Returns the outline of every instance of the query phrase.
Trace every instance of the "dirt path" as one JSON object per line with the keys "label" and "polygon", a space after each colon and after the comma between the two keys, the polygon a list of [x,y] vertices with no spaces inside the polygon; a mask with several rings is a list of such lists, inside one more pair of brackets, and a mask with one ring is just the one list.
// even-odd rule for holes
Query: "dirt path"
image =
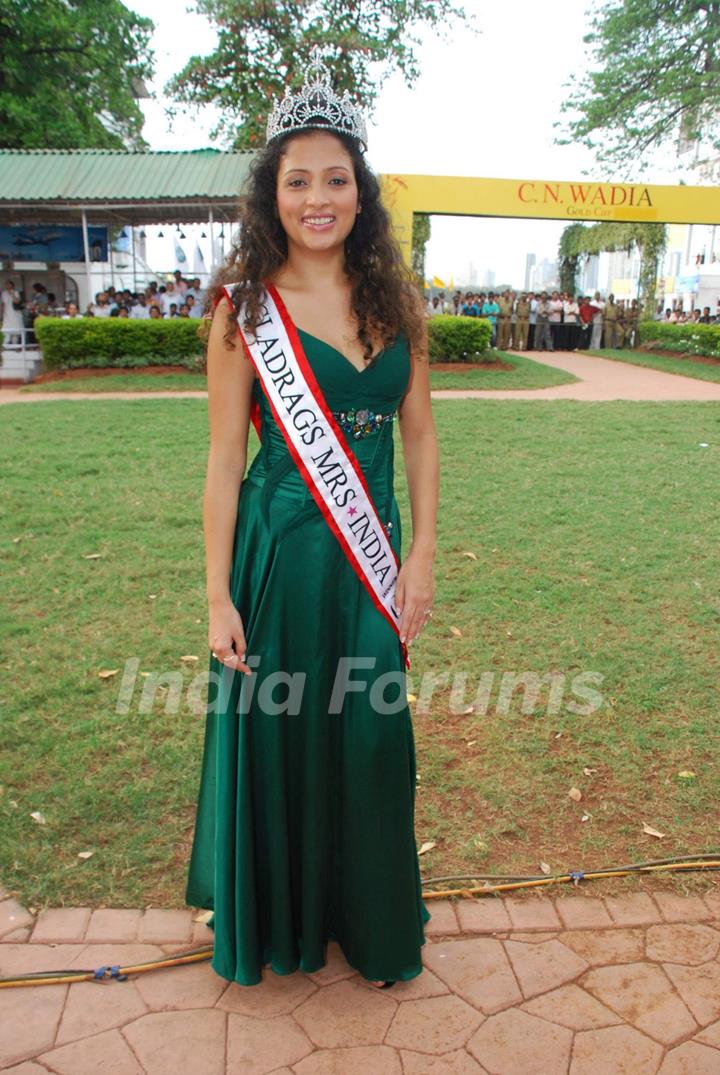
{"label": "dirt path", "polygon": [[[532,352],[533,361],[570,372],[581,379],[575,383],[535,389],[497,390],[432,390],[432,397],[438,399],[566,399],[584,401],[634,400],[663,401],[720,401],[720,383],[714,383],[612,360],[570,352],[540,353]],[[194,398],[203,400],[208,394],[203,391],[169,391],[73,393],[69,392],[25,393],[15,388],[0,389],[0,403],[19,402],[34,402],[50,400]]]}
{"label": "dirt path", "polygon": [[576,383],[533,389],[509,390],[436,390],[432,392],[433,398],[566,399],[585,401],[633,400],[668,401],[690,400],[695,401],[720,400],[720,384],[668,373],[642,366],[572,352],[538,353],[533,352],[531,356],[533,361],[570,372],[581,379]]}
{"label": "dirt path", "polygon": [[207,399],[207,391],[179,391],[107,392],[75,392],[71,391],[59,392],[27,393],[15,388],[2,388],[0,392],[0,403],[35,402],[66,400],[128,400],[165,398],[166,399]]}

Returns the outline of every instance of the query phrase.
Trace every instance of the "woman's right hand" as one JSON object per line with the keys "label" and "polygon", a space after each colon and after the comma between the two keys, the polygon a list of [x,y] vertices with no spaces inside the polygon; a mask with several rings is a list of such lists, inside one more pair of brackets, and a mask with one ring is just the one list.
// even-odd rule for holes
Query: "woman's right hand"
{"label": "woman's right hand", "polygon": [[227,667],[242,671],[246,674],[251,674],[252,670],[246,662],[246,641],[242,621],[238,611],[230,599],[226,601],[209,603],[209,617],[208,640],[211,652]]}

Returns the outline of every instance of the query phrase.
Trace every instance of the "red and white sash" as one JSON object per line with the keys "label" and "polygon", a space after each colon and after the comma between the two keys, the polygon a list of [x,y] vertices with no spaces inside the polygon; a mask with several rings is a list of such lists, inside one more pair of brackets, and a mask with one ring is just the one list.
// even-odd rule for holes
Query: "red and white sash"
{"label": "red and white sash", "polygon": [[[246,353],[256,370],[275,419],[300,472],[325,519],[376,607],[399,635],[400,613],[394,603],[399,561],[375,509],[364,474],[330,411],[302,347],[296,329],[275,287],[267,283],[261,308],[262,316],[253,336],[243,330],[243,310],[238,315],[239,333]],[[259,437],[261,425],[256,405],[250,414]],[[406,668],[410,668],[407,644],[401,642]],[[224,292],[232,306],[231,288],[225,287]]]}

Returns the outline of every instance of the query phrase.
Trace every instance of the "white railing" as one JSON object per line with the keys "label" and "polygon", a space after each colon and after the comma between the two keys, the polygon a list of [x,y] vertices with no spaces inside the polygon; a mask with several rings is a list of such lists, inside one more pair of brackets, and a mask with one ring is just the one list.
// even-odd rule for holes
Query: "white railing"
{"label": "white railing", "polygon": [[0,383],[4,380],[15,381],[20,380],[25,382],[33,380],[34,376],[40,371],[42,364],[42,354],[36,341],[28,342],[32,330],[27,328],[12,330],[0,330],[0,340],[2,361],[0,365]]}
{"label": "white railing", "polygon": [[39,349],[37,342],[28,343],[28,338],[32,334],[32,330],[25,327],[21,329],[6,330],[0,329],[0,334],[2,337],[2,352],[9,351],[23,355],[29,351],[37,352]]}

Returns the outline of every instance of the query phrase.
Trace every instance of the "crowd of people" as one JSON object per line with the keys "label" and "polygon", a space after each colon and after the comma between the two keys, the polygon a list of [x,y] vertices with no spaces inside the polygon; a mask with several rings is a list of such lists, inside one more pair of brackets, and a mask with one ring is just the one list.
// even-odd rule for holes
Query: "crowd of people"
{"label": "crowd of people", "polygon": [[[455,292],[448,301],[442,291],[427,301],[427,318],[445,314],[485,318],[489,321],[492,331],[491,345],[494,349],[524,351],[533,350],[541,351],[593,349],[635,348],[639,345],[638,325],[641,311],[637,298],[631,301],[617,300],[611,293],[605,301],[597,290],[593,296],[572,294],[568,292],[518,292],[507,289],[501,292]],[[716,323],[707,307],[686,315],[679,311],[666,311],[665,320],[679,322]]]}
{"label": "crowd of people", "polygon": [[696,308],[691,311],[687,312],[681,307],[666,308],[663,312],[663,306],[659,303],[656,313],[656,320],[661,320],[666,323],[683,324],[720,324],[720,305],[716,314],[712,315],[710,307]]}
{"label": "crowd of people", "polygon": [[[640,312],[638,300],[616,300],[612,293],[604,301],[598,291],[591,297],[562,292],[518,292],[507,289],[501,292],[455,292],[448,301],[442,291],[427,301],[427,318],[443,314],[482,317],[489,321],[492,330],[491,347],[502,350],[567,350],[617,348],[635,348],[639,342],[637,329]],[[58,305],[54,294],[39,283],[32,284],[32,294],[27,301],[16,289],[13,280],[7,280],[2,290],[2,327],[7,345],[19,342],[19,333],[23,328],[31,329],[36,316],[56,316],[66,319],[89,317],[114,317],[135,319],[202,318],[206,294],[198,277],[186,278],[176,269],[172,280],[163,285],[154,280],[140,292],[110,287],[98,293],[82,314],[73,300]],[[709,306],[685,312],[679,303],[665,309],[661,303],[656,310],[656,320],[671,323],[720,324],[720,313],[712,314]]]}
{"label": "crowd of people", "polygon": [[[126,317],[131,319],[202,318],[205,295],[199,278],[185,279],[179,271],[174,272],[174,280],[160,285],[153,280],[144,291],[132,292],[128,288],[119,293],[113,288],[97,293],[94,301],[87,306],[84,316],[103,317]],[[76,312],[64,316],[83,316]]]}
{"label": "crowd of people", "polygon": [[112,317],[136,319],[202,318],[206,294],[199,277],[187,279],[176,269],[172,281],[162,284],[153,279],[145,289],[137,291],[112,287],[98,292],[82,313],[74,300],[58,304],[56,296],[41,283],[33,283],[30,297],[26,297],[18,291],[13,280],[7,280],[2,290],[2,328],[5,344],[10,346],[19,344],[23,330],[28,330],[27,342],[33,342],[32,330],[35,319],[40,316],[51,316],[67,319],[90,317]]}

